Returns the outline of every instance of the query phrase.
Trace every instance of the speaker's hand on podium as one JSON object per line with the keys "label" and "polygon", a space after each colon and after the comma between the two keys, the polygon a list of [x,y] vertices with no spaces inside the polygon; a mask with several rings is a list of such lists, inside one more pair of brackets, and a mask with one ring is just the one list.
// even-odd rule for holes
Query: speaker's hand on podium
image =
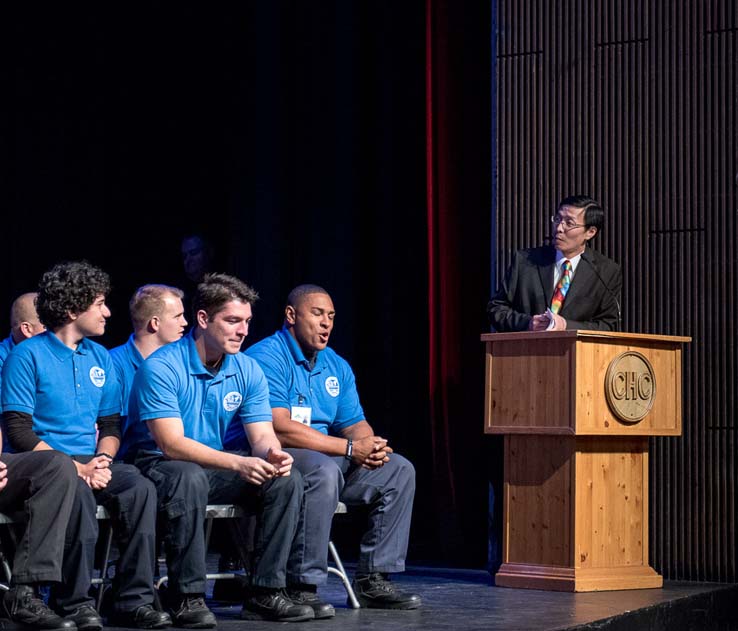
{"label": "speaker's hand on podium", "polygon": [[550,329],[556,331],[561,331],[566,330],[567,326],[567,322],[565,318],[557,314],[552,314],[553,322],[553,327]]}
{"label": "speaker's hand on podium", "polygon": [[544,331],[548,329],[551,321],[551,314],[547,311],[541,314],[533,315],[530,321],[529,326],[529,331]]}

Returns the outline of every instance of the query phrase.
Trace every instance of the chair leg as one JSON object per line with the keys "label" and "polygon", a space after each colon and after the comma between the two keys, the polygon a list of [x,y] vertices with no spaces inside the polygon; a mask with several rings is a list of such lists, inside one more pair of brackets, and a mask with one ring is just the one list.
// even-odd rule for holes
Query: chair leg
{"label": "chair leg", "polygon": [[100,611],[102,604],[105,590],[109,587],[107,576],[113,537],[113,532],[112,523],[108,521],[106,525],[106,535],[104,547],[104,552],[100,572],[100,582],[96,605],[98,612]]}
{"label": "chair leg", "polygon": [[337,568],[328,567],[328,571],[339,577],[343,584],[352,607],[355,609],[362,608],[356,597],[350,581],[347,575],[336,548],[332,541],[329,541],[328,545],[330,553]]}
{"label": "chair leg", "polygon": [[3,580],[4,582],[0,583],[0,589],[6,591],[10,589],[10,587],[12,576],[12,570],[8,561],[1,549],[0,550],[0,569],[2,570]]}

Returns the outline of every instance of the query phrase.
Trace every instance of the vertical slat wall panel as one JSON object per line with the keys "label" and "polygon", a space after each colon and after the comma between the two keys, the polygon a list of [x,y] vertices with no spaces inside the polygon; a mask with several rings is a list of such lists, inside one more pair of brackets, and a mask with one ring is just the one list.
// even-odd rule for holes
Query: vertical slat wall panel
{"label": "vertical slat wall panel", "polygon": [[669,3],[658,0],[495,0],[496,23],[497,163],[496,235],[493,277],[500,277],[516,248],[540,244],[551,232],[547,221],[559,199],[573,193],[590,193],[604,204],[608,216],[605,229],[594,245],[622,264],[624,275],[623,312],[624,330],[692,336],[693,342],[685,347],[683,373],[683,437],[651,440],[651,564],[669,580],[738,581],[738,554],[736,540],[736,390],[738,386],[737,310],[738,274],[738,120],[738,4],[733,0],[675,0]]}

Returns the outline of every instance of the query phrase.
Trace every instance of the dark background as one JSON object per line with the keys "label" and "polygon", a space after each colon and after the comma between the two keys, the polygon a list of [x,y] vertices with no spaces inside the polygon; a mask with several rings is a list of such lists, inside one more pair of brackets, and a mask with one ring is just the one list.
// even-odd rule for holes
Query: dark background
{"label": "dark background", "polygon": [[[102,343],[109,347],[124,343],[130,331],[126,304],[135,287],[152,281],[181,284],[180,235],[201,230],[216,243],[220,268],[248,281],[261,294],[247,346],[274,331],[281,323],[283,301],[294,284],[319,283],[331,292],[338,313],[331,345],[353,364],[368,420],[417,466],[418,486],[409,563],[429,562],[481,567],[487,563],[487,478],[499,474],[495,438],[482,436],[483,350],[478,334],[487,330],[484,312],[490,285],[490,6],[486,3],[427,3],[420,0],[335,2],[150,3],[146,5],[49,3],[6,10],[3,25],[3,199],[0,258],[0,331],[8,329],[7,308],[17,294],[34,289],[41,272],[60,260],[86,259],[109,272],[114,286],[108,302],[113,313]],[[429,41],[443,57],[442,111],[453,203],[440,206],[441,230],[429,244],[426,75],[428,68],[427,12],[433,4],[440,6],[439,29]],[[443,431],[430,421],[435,394],[429,380],[429,362],[444,361],[429,330],[429,289],[438,273],[428,264],[451,224],[453,247],[444,260],[453,291],[442,291],[460,370],[454,375],[440,413]]]}

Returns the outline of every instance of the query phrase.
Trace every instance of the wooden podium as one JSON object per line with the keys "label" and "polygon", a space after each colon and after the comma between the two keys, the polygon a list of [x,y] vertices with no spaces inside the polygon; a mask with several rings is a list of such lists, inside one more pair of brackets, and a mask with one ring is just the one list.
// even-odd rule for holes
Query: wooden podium
{"label": "wooden podium", "polygon": [[593,331],[486,333],[480,337],[486,345],[485,433],[504,434],[504,524],[502,565],[494,580],[500,586],[566,591],[594,591],[661,587],[664,579],[648,565],[648,436],[677,436],[681,434],[681,346],[692,338]]}

